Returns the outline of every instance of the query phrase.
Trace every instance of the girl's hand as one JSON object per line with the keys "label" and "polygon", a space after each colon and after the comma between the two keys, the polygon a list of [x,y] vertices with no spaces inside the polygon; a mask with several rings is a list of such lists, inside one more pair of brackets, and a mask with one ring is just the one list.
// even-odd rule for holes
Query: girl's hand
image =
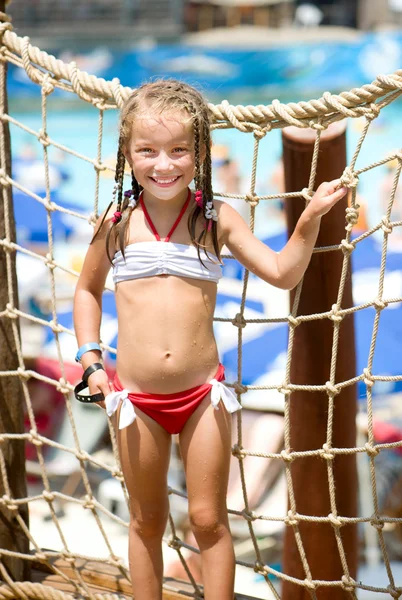
{"label": "girl's hand", "polygon": [[[106,397],[110,392],[114,391],[112,386],[105,371],[100,368],[89,376],[87,381],[89,389],[91,395],[97,393],[102,393]],[[99,402],[93,403],[98,405],[104,409],[106,408],[104,400]]]}
{"label": "girl's hand", "polygon": [[346,187],[341,187],[337,189],[340,184],[340,179],[336,179],[330,182],[324,182],[318,187],[306,209],[310,217],[315,218],[319,218],[326,214],[339,200],[345,196],[348,190]]}

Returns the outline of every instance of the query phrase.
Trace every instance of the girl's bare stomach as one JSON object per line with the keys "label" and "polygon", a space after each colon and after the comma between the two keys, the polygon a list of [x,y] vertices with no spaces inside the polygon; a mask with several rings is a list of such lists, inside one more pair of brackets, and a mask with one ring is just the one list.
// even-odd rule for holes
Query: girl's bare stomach
{"label": "girl's bare stomach", "polygon": [[122,385],[131,391],[166,394],[185,390],[205,383],[214,376],[219,362],[218,354],[213,332],[213,315],[215,306],[217,285],[211,282],[165,275],[122,282],[116,287],[116,302],[119,322],[118,326],[119,334],[117,352],[117,372]]}

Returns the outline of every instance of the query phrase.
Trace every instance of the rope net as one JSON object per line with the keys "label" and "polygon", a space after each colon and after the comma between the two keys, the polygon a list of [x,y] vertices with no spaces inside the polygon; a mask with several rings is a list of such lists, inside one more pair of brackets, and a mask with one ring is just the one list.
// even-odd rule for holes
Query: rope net
{"label": "rope net", "polygon": [[[351,204],[346,213],[345,237],[339,245],[315,249],[315,252],[340,252],[344,257],[337,301],[330,310],[319,314],[298,315],[298,304],[303,283],[299,284],[290,313],[279,318],[245,319],[249,274],[245,270],[239,312],[231,317],[217,317],[215,321],[231,324],[238,329],[238,379],[227,384],[234,388],[240,400],[249,390],[277,390],[284,396],[284,448],[272,454],[245,449],[242,415],[237,413],[237,440],[233,447],[233,456],[237,459],[243,496],[244,510],[229,509],[231,517],[246,523],[250,560],[237,560],[239,567],[249,567],[265,580],[269,597],[281,598],[273,579],[305,587],[312,599],[316,599],[319,587],[341,588],[353,599],[359,589],[387,593],[396,599],[402,595],[402,588],[396,585],[384,536],[384,528],[402,524],[402,519],[381,514],[378,502],[375,461],[381,451],[402,447],[402,441],[379,444],[374,442],[372,388],[377,381],[402,381],[402,375],[388,376],[373,373],[373,362],[381,314],[388,306],[402,301],[402,297],[384,298],[384,282],[388,240],[394,228],[402,226],[402,221],[391,221],[391,213],[402,165],[402,152],[395,152],[356,170],[356,162],[371,125],[383,108],[399,97],[402,89],[402,71],[380,76],[371,84],[336,95],[326,93],[318,100],[283,105],[278,100],[267,106],[232,106],[227,102],[210,106],[214,129],[236,128],[241,136],[247,133],[255,136],[249,190],[243,195],[216,193],[216,197],[230,197],[244,200],[250,206],[250,228],[254,230],[256,208],[259,202],[282,198],[308,201],[314,190],[321,133],[332,123],[347,118],[363,118],[364,125],[356,150],[342,177],[342,183],[352,190]],[[2,509],[13,515],[22,533],[29,539],[31,551],[27,554],[0,549],[1,559],[13,557],[48,565],[50,571],[73,583],[75,597],[104,598],[108,596],[95,593],[79,569],[79,559],[91,558],[116,567],[124,577],[129,578],[125,559],[117,555],[108,537],[108,528],[112,522],[127,528],[129,524],[96,497],[97,473],[106,473],[114,478],[122,493],[126,493],[117,454],[114,430],[108,424],[114,458],[105,461],[102,452],[91,454],[82,448],[78,434],[77,407],[72,395],[74,381],[69,380],[67,365],[73,358],[63,355],[60,337],[68,335],[75,345],[73,331],[60,324],[58,315],[57,278],[77,278],[78,272],[56,261],[52,218],[57,211],[88,224],[89,233],[98,215],[100,179],[102,173],[115,170],[101,158],[105,111],[119,109],[131,89],[121,86],[118,80],[106,81],[80,71],[75,63],[66,64],[32,46],[28,38],[21,38],[12,32],[6,15],[2,14],[1,79],[0,111],[2,128],[8,124],[29,134],[42,145],[46,190],[44,198],[17,182],[7,170],[5,135],[1,134],[0,179],[5,219],[5,236],[0,242],[7,268],[8,303],[0,308],[1,321],[10,320],[18,357],[18,369],[0,371],[2,378],[18,378],[21,383],[30,429],[24,434],[0,433],[0,461],[3,495],[0,501]],[[256,192],[257,164],[260,142],[271,130],[288,126],[315,129],[315,142],[310,179],[306,188],[297,192],[260,196]],[[287,323],[289,332],[285,379],[273,385],[258,386],[242,384],[242,347],[244,327],[250,323],[280,323]],[[57,88],[74,94],[98,113],[98,140],[96,157],[92,158],[60,143],[48,134],[47,120],[49,99]],[[291,382],[290,369],[295,330],[302,322],[329,318],[333,324],[333,344],[329,378],[325,385],[297,385]],[[92,165],[95,175],[93,211],[88,215],[53,203],[49,171],[49,148],[56,148]],[[327,438],[322,447],[306,452],[292,452],[289,409],[292,393],[299,390],[326,393],[328,401],[328,419]],[[367,365],[364,371],[347,381],[335,381],[340,327],[345,316],[374,307],[375,316]],[[334,458],[350,454],[368,456],[372,513],[346,517],[338,513],[335,491]],[[383,238],[377,298],[346,309],[342,307],[342,298],[352,255],[357,245],[379,231]],[[360,524],[374,532],[388,579],[388,586],[376,587],[351,578],[340,528],[348,524]],[[281,516],[257,513],[249,503],[245,460],[249,456],[277,463],[285,475],[289,504]],[[367,438],[355,448],[337,448],[332,445],[334,399],[342,390],[361,381],[366,385],[368,425]],[[297,509],[292,477],[292,462],[308,455],[326,460],[331,512],[326,518],[300,514]],[[360,175],[392,161],[398,163],[385,215],[378,224],[353,239],[352,230],[359,216],[356,189]],[[18,308],[11,261],[14,253],[30,256],[47,266],[51,292],[51,321]],[[44,255],[12,240],[10,231],[11,207],[9,201],[11,187],[29,196],[46,209],[49,245]],[[301,522],[329,523],[333,528],[344,576],[337,581],[316,580],[312,576],[300,530]],[[72,434],[72,447],[39,433],[29,389],[29,381],[38,381],[51,386],[63,395]],[[38,132],[6,112],[5,81],[6,63],[18,66],[40,89],[43,125]],[[295,542],[304,569],[304,579],[297,579],[265,563],[264,540],[258,540],[258,526],[266,521],[293,529]],[[26,366],[19,333],[18,320],[23,324],[35,324],[53,332],[61,377],[52,379]],[[107,556],[89,556],[72,549],[62,525],[59,508],[69,503],[91,514],[107,551]],[[30,497],[13,498],[5,465],[4,442],[14,443],[21,439],[35,449],[35,459],[27,462],[28,473],[35,475],[38,493]],[[58,550],[43,549],[39,535],[35,539],[19,511],[24,507],[32,508],[39,503],[45,504],[56,534]],[[14,583],[0,559],[0,571],[4,583],[0,588],[0,597],[55,597],[56,592],[49,587],[28,582]],[[202,597],[202,591],[192,574],[186,560],[197,549],[180,538],[180,528],[171,514],[165,542],[176,551],[192,585],[194,597]],[[57,475],[46,455],[49,450],[68,457],[68,474],[76,473],[83,493],[78,494],[57,486]],[[69,563],[71,579],[52,560],[59,555]],[[177,498],[185,503],[186,492],[169,487],[171,500]],[[57,598],[72,597],[69,593],[57,592]],[[91,419],[102,413],[91,407]],[[103,348],[113,353],[114,347],[103,344]]]}

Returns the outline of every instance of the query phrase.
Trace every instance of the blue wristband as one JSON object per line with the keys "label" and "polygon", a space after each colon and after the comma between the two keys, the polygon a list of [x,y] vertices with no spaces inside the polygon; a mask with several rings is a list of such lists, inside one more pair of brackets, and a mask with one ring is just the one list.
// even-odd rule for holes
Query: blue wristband
{"label": "blue wristband", "polygon": [[82,355],[87,352],[93,350],[100,350],[101,352],[101,348],[99,343],[90,342],[81,346],[78,351],[76,355],[75,360],[78,362],[80,362]]}

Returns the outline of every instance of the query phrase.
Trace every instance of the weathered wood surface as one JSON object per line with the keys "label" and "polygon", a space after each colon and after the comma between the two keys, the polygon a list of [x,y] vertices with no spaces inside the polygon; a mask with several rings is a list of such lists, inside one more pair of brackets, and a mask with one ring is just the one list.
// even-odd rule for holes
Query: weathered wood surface
{"label": "weathered wood surface", "polygon": [[[89,587],[93,593],[111,593],[118,594],[122,598],[133,599],[131,585],[123,571],[112,565],[101,562],[81,559],[76,560],[76,570],[71,567],[70,563],[61,558],[55,558],[49,562],[71,580],[78,582],[77,570],[81,578]],[[67,581],[63,577],[52,572],[51,566],[37,562],[33,563],[31,582],[40,583],[69,594],[77,593],[74,584]],[[181,600],[193,597],[193,588],[190,583],[172,578],[165,578],[163,596],[164,600]],[[259,600],[253,597],[236,594],[236,600]]]}

